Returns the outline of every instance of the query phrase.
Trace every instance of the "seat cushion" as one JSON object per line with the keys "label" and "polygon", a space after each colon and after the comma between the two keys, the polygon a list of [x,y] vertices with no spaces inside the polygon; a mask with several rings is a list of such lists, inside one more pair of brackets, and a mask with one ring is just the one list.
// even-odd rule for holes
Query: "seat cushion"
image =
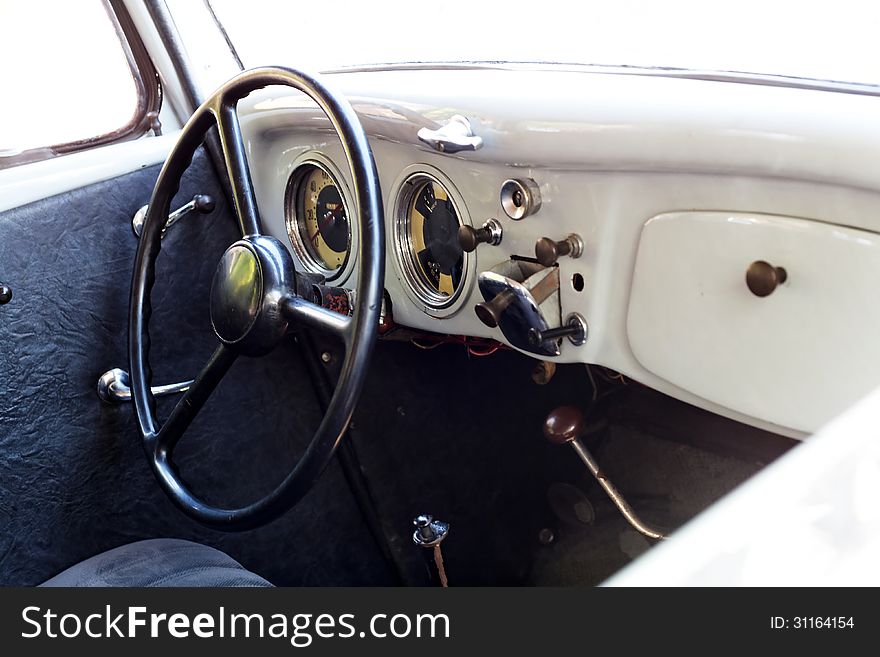
{"label": "seat cushion", "polygon": [[94,556],[69,568],[41,585],[47,587],[269,587],[270,583],[246,569],[228,555],[216,549],[189,541],[176,539],[152,539],[125,545]]}

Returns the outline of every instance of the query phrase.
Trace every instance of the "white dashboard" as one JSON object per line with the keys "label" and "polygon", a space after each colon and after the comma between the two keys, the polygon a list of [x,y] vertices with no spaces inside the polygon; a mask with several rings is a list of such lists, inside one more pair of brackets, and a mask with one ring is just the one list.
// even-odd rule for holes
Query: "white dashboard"
{"label": "white dashboard", "polygon": [[[481,275],[512,260],[536,268],[536,241],[578,235],[584,248],[579,257],[558,257],[558,292],[538,304],[551,329],[576,313],[589,325],[584,344],[558,340],[558,355],[539,355],[547,360],[600,364],[691,404],[795,438],[811,433],[880,384],[880,312],[874,282],[880,273],[880,99],[874,96],[752,84],[551,69],[412,67],[408,69],[341,73],[324,76],[329,86],[349,97],[367,131],[380,174],[386,218],[386,285],[396,323],[425,331],[491,338],[522,349],[507,331],[485,325],[473,308],[489,300],[481,289]],[[334,178],[351,217],[357,216],[340,141],[318,109],[296,91],[271,88],[253,94],[238,106],[260,210],[266,230],[289,245],[305,267],[303,252],[289,238],[289,183],[304,164],[318,165]],[[427,304],[406,264],[403,200],[413,180],[437,181],[453,204],[458,222],[477,228],[494,218],[503,230],[499,245],[481,244],[458,263],[447,304]],[[466,118],[483,145],[476,151],[439,152],[418,138],[419,129],[438,130],[456,114]],[[536,185],[541,202],[537,211],[517,221],[502,208],[501,188],[508,179]],[[333,284],[357,289],[356,270],[350,258],[338,266]],[[754,263],[767,264],[758,283],[772,287],[763,297],[752,291],[745,274]],[[356,221],[351,219],[351,253],[357,253]]]}

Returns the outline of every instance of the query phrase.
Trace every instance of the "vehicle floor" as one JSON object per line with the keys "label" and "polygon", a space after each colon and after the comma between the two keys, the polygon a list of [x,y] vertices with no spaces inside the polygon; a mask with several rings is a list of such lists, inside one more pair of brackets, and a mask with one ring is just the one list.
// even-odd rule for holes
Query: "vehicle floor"
{"label": "vehicle floor", "polygon": [[427,351],[405,343],[383,343],[378,346],[368,385],[355,418],[355,448],[398,566],[409,584],[425,583],[425,566],[412,540],[412,518],[426,512],[452,525],[443,549],[450,585],[596,585],[650,547],[650,542],[629,527],[569,447],[551,445],[541,436],[544,417],[555,406],[574,403],[587,411],[588,443],[605,471],[645,520],[675,529],[797,443],[714,415],[662,395],[628,380],[612,379],[599,368],[592,368],[598,401],[593,403],[593,388],[584,365],[561,365],[549,385],[536,385],[530,377],[536,361],[506,349],[488,357],[474,358],[461,346],[446,345]]}

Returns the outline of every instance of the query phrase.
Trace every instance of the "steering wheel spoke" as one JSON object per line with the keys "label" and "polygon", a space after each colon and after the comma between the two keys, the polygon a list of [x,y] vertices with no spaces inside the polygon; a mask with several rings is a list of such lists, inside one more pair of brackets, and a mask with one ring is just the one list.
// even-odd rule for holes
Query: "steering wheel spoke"
{"label": "steering wheel spoke", "polygon": [[231,187],[236,212],[243,236],[256,236],[261,234],[261,224],[242,134],[235,103],[225,100],[225,96],[221,96],[213,111],[218,128],[227,172]]}
{"label": "steering wheel spoke", "polygon": [[350,343],[353,322],[351,317],[330,310],[294,295],[289,295],[283,299],[280,305],[281,312],[289,322],[331,334],[343,341],[347,348]]}
{"label": "steering wheel spoke", "polygon": [[231,349],[222,343],[214,352],[190,387],[179,400],[158,433],[157,438],[157,445],[170,453],[176,444],[237,358],[237,354]]}

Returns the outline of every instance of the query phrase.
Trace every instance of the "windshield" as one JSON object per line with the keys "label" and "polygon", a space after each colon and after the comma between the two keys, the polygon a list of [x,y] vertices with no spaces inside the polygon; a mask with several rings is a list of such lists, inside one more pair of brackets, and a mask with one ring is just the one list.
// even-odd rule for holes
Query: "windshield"
{"label": "windshield", "polygon": [[451,0],[429,4],[409,0],[337,1],[333,3],[281,2],[277,0],[208,0],[246,67],[281,64],[317,71],[385,63],[434,62],[534,62],[752,73],[880,85],[880,60],[877,49],[877,36],[880,32],[880,3],[856,0],[821,3],[800,0],[739,0],[733,4],[700,0],[601,0],[539,0],[533,3]]}

